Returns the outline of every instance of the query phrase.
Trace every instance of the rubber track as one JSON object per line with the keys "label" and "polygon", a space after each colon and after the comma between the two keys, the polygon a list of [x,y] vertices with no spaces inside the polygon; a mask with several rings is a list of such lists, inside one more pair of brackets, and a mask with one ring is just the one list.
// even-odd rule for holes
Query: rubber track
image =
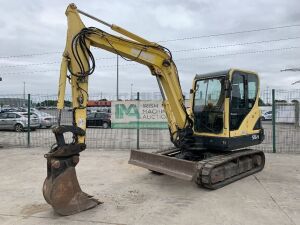
{"label": "rubber track", "polygon": [[[210,189],[217,189],[222,187],[233,182],[260,171],[264,168],[265,161],[265,157],[263,152],[259,150],[252,150],[247,149],[247,150],[240,151],[218,156],[212,157],[206,160],[203,160],[198,162],[196,175],[194,181],[200,186]],[[253,166],[251,170],[241,173],[229,178],[222,181],[216,183],[212,183],[211,180],[211,174],[213,169],[220,166],[223,166],[233,161],[237,160],[241,157],[251,157],[251,158],[255,155],[259,155],[262,157],[262,161],[260,166],[256,167]]]}

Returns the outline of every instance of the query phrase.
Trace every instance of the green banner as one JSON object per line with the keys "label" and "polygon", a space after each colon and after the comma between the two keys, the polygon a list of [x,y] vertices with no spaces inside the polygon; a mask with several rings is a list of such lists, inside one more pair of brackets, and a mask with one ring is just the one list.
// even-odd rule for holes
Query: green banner
{"label": "green banner", "polygon": [[127,123],[113,123],[111,124],[111,128],[126,129],[135,129],[139,128],[144,129],[148,128],[149,129],[166,129],[168,128],[168,124],[165,122],[131,122]]}
{"label": "green banner", "polygon": [[136,128],[151,129],[167,129],[168,125],[165,112],[162,106],[161,101],[112,101],[111,127],[113,128],[136,129]]}

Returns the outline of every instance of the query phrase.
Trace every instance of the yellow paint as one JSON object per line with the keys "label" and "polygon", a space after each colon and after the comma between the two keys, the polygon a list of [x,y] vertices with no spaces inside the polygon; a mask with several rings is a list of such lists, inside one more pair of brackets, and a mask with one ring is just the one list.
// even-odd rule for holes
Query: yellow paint
{"label": "yellow paint", "polygon": [[64,107],[65,91],[66,87],[67,71],[67,64],[68,62],[66,57],[64,56],[61,63],[60,74],[59,84],[58,93],[58,97],[57,108],[59,109],[63,109]]}

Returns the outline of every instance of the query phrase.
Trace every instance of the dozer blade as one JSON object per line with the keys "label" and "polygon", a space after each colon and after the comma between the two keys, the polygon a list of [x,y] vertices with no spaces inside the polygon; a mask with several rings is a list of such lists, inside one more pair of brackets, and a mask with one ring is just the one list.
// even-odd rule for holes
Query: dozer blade
{"label": "dozer blade", "polygon": [[54,211],[61,215],[69,215],[93,208],[101,203],[87,194],[82,191],[78,182],[76,174],[75,167],[79,160],[79,156],[75,156],[65,159],[53,158],[47,159],[47,167],[48,173],[47,177],[44,182],[43,189],[43,194],[46,201],[53,207]]}
{"label": "dozer blade", "polygon": [[179,159],[161,154],[155,153],[149,153],[140,151],[132,150],[131,151],[129,162],[129,164],[131,164],[145,168],[154,171],[175,177],[179,178],[180,179],[191,181],[197,170],[196,167],[196,162]]}
{"label": "dozer blade", "polygon": [[180,154],[180,151],[177,150],[161,152],[151,153],[133,150],[131,152],[129,163],[138,166],[157,172],[172,176],[184,180],[193,181],[200,186],[210,189],[217,189],[262,170],[265,164],[265,157],[263,152],[259,150],[245,149],[239,151],[214,154],[215,155],[199,161],[192,161],[175,158],[176,154]]}

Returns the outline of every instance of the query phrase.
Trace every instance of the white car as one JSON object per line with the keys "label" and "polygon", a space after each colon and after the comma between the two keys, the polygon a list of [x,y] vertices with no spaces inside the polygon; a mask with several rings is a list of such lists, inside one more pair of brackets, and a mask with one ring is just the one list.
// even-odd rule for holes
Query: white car
{"label": "white car", "polygon": [[57,118],[56,117],[44,112],[41,112],[37,110],[34,110],[33,114],[37,116],[39,120],[40,124],[40,128],[44,127],[49,128],[54,125],[57,121]]}
{"label": "white car", "polygon": [[268,111],[263,113],[261,118],[263,119],[261,120],[272,120],[272,111]]}

